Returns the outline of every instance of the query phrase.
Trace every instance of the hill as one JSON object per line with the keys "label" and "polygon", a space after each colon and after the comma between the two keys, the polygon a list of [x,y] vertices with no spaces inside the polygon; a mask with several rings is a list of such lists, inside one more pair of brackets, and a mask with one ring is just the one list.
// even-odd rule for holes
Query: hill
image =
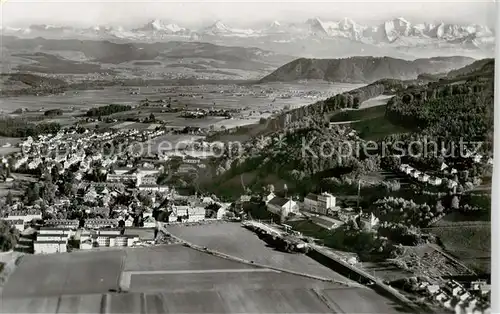
{"label": "hill", "polygon": [[446,76],[448,78],[453,78],[460,77],[470,75],[489,74],[487,73],[493,74],[494,68],[494,59],[490,58],[478,60],[462,68],[450,71]]}
{"label": "hill", "polygon": [[79,74],[96,73],[114,75],[113,70],[122,71],[129,68],[142,69],[150,72],[156,69],[164,73],[166,68],[178,69],[184,68],[205,74],[209,71],[221,71],[227,69],[249,71],[262,71],[255,78],[271,72],[275,68],[294,59],[294,57],[280,54],[256,48],[232,46],[223,46],[207,43],[174,41],[150,43],[125,43],[100,40],[51,39],[39,38],[21,39],[13,36],[3,36],[4,59],[11,61],[12,70],[60,74]]}
{"label": "hill", "polygon": [[[310,105],[286,112],[258,125],[248,132],[255,136],[246,143],[243,153],[236,159],[232,156],[224,156],[217,169],[217,186],[224,186],[225,182],[240,182],[240,175],[251,179],[244,184],[254,190],[261,190],[266,184],[286,181],[290,192],[303,193],[315,187],[327,187],[331,178],[341,179],[346,176],[353,177],[380,170],[381,164],[379,159],[356,152],[347,156],[341,154],[342,144],[346,144],[363,149],[365,144],[364,140],[387,141],[398,139],[405,143],[413,141],[424,141],[424,137],[446,145],[457,142],[459,138],[469,141],[480,141],[484,143],[482,150],[485,155],[489,155],[492,142],[493,128],[493,68],[489,62],[475,72],[470,72],[466,79],[441,79],[429,82],[425,81],[404,81],[392,79],[381,80],[355,90],[349,91]],[[392,96],[386,105],[361,110],[357,109],[362,102],[381,95]],[[352,123],[328,126],[328,122],[344,121],[346,117],[351,119]],[[431,167],[431,159],[418,161]],[[304,147],[309,147],[306,152],[317,153],[304,155]],[[352,129],[358,131],[358,136],[349,133]],[[457,169],[462,169],[466,163],[456,165]],[[275,177],[270,179],[271,172]],[[327,153],[322,155],[317,152]]]}
{"label": "hill", "polygon": [[410,79],[416,79],[418,75],[426,73],[431,74],[445,72],[466,66],[474,61],[472,58],[462,57],[439,57],[424,59],[418,59],[411,61],[387,57],[355,57],[340,59],[311,59],[301,58],[286,64],[261,80],[262,82],[283,81],[290,81],[306,79],[317,79],[337,82],[360,83],[369,83],[386,78],[401,79],[405,80]]}

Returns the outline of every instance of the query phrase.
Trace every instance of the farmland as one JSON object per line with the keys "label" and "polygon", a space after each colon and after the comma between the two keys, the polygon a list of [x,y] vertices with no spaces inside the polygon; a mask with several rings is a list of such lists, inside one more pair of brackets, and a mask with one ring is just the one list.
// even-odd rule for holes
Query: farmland
{"label": "farmland", "polygon": [[[0,312],[5,313],[212,313],[239,313],[256,312],[279,313],[323,313],[342,312],[363,313],[370,305],[375,312],[394,313],[399,311],[395,305],[366,288],[353,288],[247,264],[222,258],[179,245],[171,245],[147,248],[56,254],[41,256],[27,256],[20,264],[8,281],[2,297]],[[129,292],[125,294],[112,293],[128,274],[130,281]],[[260,243],[262,249],[259,253],[250,241],[251,252],[261,254],[267,250],[264,244]],[[248,242],[232,237],[237,246],[247,247]],[[197,230],[186,226],[185,230]],[[364,302],[358,302],[361,296]]]}
{"label": "farmland", "polygon": [[[276,97],[274,104],[278,109],[287,105],[291,107],[297,105],[303,105],[314,102],[316,100],[293,95],[289,98],[280,98],[280,95],[300,90],[302,92],[320,92],[325,96],[339,93],[359,87],[359,84],[333,84],[318,82],[312,82],[306,84],[292,83],[286,84],[272,83],[248,86],[224,85],[206,85],[170,87],[164,86],[133,87],[127,88],[113,87],[97,90],[68,91],[62,94],[45,96],[24,96],[4,98],[0,99],[0,109],[6,112],[11,112],[19,108],[40,109],[68,109],[72,107],[76,109],[88,109],[99,105],[116,104],[130,105],[138,103],[146,98],[152,101],[164,99],[170,97],[177,103],[193,108],[208,108],[212,107],[229,109],[250,106],[255,110],[264,108],[269,109],[270,102]],[[275,91],[275,96],[271,99],[260,94],[262,90]],[[236,92],[227,92],[232,89]]]}

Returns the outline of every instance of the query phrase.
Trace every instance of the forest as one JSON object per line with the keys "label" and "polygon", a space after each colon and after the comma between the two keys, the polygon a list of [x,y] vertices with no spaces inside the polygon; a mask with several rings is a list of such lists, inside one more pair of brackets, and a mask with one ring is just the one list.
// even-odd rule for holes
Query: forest
{"label": "forest", "polygon": [[120,112],[127,111],[132,109],[132,107],[127,105],[111,104],[109,105],[108,105],[96,108],[93,108],[87,111],[86,116],[90,117],[94,117],[110,115],[114,113]]}
{"label": "forest", "polygon": [[24,119],[20,118],[5,118],[0,120],[0,136],[21,138],[31,136],[37,136],[41,134],[53,133],[57,133],[61,128],[60,124],[54,122],[46,123],[32,123]]}

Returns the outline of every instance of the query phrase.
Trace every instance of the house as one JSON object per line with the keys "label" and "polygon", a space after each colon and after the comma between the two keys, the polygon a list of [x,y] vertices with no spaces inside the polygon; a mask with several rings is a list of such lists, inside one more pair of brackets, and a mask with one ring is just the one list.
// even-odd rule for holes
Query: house
{"label": "house", "polygon": [[404,173],[408,173],[406,172],[407,170],[410,166],[407,164],[402,164],[399,166],[399,170]]}
{"label": "house", "polygon": [[362,222],[364,226],[364,228],[370,230],[379,223],[379,219],[372,213],[365,213],[361,212],[359,215],[359,219],[361,223]]}
{"label": "house", "polygon": [[267,208],[270,212],[283,217],[287,217],[290,213],[297,213],[299,212],[299,208],[298,204],[294,201],[290,199],[286,199],[279,197],[274,197],[274,198],[270,200],[267,204]]}
{"label": "house", "polygon": [[448,297],[445,293],[441,291],[441,292],[436,295],[435,298],[438,302],[445,302],[448,298]]}
{"label": "house", "polygon": [[457,187],[458,185],[458,183],[457,182],[453,180],[449,180],[448,183],[448,187],[449,189],[453,189]]}
{"label": "house", "polygon": [[403,172],[408,175],[410,175],[412,171],[416,170],[412,167],[408,165],[405,168],[404,166],[404,170]]}
{"label": "house", "polygon": [[420,290],[424,290],[428,285],[429,287],[429,282],[425,281],[421,282],[420,282],[418,286],[419,291]]}
{"label": "house", "polygon": [[181,164],[178,169],[179,174],[180,173],[185,173],[196,172],[199,170],[196,167],[190,164]]}
{"label": "house", "polygon": [[184,161],[185,163],[192,164],[199,164],[200,162],[200,160],[195,158],[185,158]]}
{"label": "house", "polygon": [[448,165],[447,165],[443,162],[440,167],[441,172],[442,171],[446,169],[447,167],[448,169]]}
{"label": "house", "polygon": [[345,208],[338,211],[338,215],[339,219],[345,223],[351,220],[355,220],[358,215],[352,208]]}
{"label": "house", "polygon": [[269,194],[263,197],[263,201],[267,204],[269,201],[275,197],[277,196],[272,192],[269,193]]}
{"label": "house", "polygon": [[138,175],[136,184],[137,186],[144,185],[156,185],[157,183],[157,177],[154,175],[148,175],[144,176],[139,176]]}
{"label": "house", "polygon": [[147,218],[143,220],[143,227],[146,228],[155,228],[156,226],[156,221],[152,216],[148,216]]}
{"label": "house", "polygon": [[412,170],[410,174],[413,178],[418,179],[418,178],[421,174],[421,171],[415,169],[413,170]]}
{"label": "house", "polygon": [[85,194],[84,193],[83,199],[85,203],[92,203],[96,202],[98,195],[98,194],[94,187],[90,187]]}
{"label": "house", "polygon": [[251,195],[241,195],[240,197],[240,201],[241,203],[250,202],[251,200]]}
{"label": "house", "polygon": [[460,294],[465,290],[463,286],[456,281],[455,280],[451,280],[445,285],[444,289],[446,292],[454,296],[458,296]]}
{"label": "house", "polygon": [[430,176],[424,173],[421,173],[418,178],[418,181],[425,183],[429,181]]}
{"label": "house", "polygon": [[464,301],[465,301],[471,297],[471,295],[468,291],[462,290],[462,292],[458,294],[458,296],[459,300],[463,302]]}
{"label": "house", "polygon": [[132,216],[129,216],[125,221],[125,227],[132,227],[134,222],[134,218],[133,220]]}
{"label": "house", "polygon": [[430,295],[437,295],[435,294],[439,293],[440,289],[439,285],[428,285],[426,288],[427,293]]}
{"label": "house", "polygon": [[226,204],[221,204],[222,206],[218,209],[216,217],[219,220],[223,219],[226,214],[227,210],[228,207],[229,209],[230,203],[224,203]]}
{"label": "house", "polygon": [[428,179],[428,183],[435,186],[438,186],[442,184],[442,179],[438,177],[433,176]]}
{"label": "house", "polygon": [[471,282],[471,291],[473,291],[481,293],[483,295],[488,293],[491,289],[491,285],[488,285],[486,281],[482,280],[479,280]]}

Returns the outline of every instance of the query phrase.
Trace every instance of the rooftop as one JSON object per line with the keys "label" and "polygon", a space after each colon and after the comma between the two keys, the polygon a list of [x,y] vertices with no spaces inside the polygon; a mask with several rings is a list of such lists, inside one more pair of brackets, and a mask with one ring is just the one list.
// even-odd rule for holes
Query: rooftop
{"label": "rooftop", "polygon": [[275,197],[269,201],[270,204],[281,207],[282,206],[286,204],[289,200],[284,198],[279,197]]}

